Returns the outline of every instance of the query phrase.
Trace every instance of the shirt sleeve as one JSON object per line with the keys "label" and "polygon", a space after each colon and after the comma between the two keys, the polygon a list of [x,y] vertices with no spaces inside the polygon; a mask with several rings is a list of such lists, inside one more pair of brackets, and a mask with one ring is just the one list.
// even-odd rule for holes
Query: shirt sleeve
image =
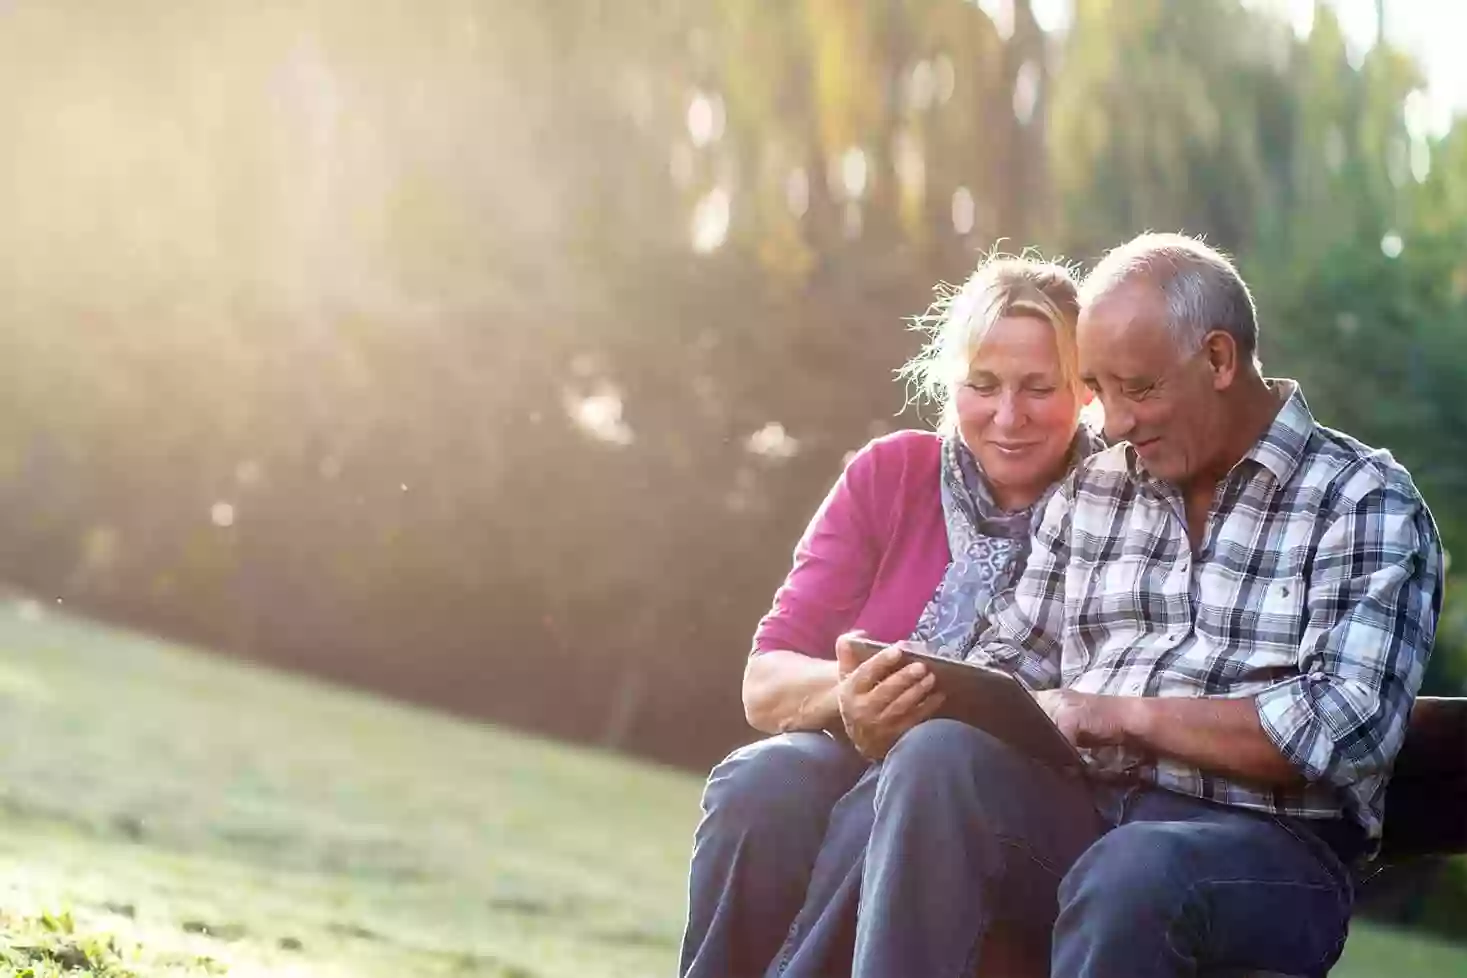
{"label": "shirt sleeve", "polygon": [[774,597],[773,605],[755,630],[753,654],[775,650],[790,650],[821,658],[835,658],[835,639],[853,626],[869,595],[881,553],[873,525],[877,479],[875,455],[870,444],[854,455],[815,513],[795,549],[792,567]]}
{"label": "shirt sleeve", "polygon": [[1332,518],[1318,542],[1306,599],[1307,623],[1298,661],[1299,675],[1264,691],[1256,700],[1261,726],[1280,751],[1308,780],[1344,786],[1388,772],[1405,737],[1411,710],[1429,659],[1441,606],[1442,552],[1434,521],[1408,479],[1403,486],[1389,479],[1345,504]]}
{"label": "shirt sleeve", "polygon": [[1074,498],[1074,475],[1052,494],[1034,535],[1025,568],[1013,587],[994,597],[988,623],[969,658],[1009,671],[1033,691],[1060,685],[1065,593],[1065,574],[1070,555],[1070,536]]}

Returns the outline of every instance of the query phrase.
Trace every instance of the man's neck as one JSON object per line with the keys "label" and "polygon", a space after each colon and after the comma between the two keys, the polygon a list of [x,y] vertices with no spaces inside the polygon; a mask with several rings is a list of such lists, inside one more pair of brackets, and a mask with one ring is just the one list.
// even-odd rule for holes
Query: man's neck
{"label": "man's neck", "polygon": [[1199,470],[1184,488],[1187,495],[1211,495],[1243,457],[1247,455],[1270,428],[1287,398],[1283,392],[1271,386],[1259,375],[1250,371],[1229,394],[1231,402],[1229,416],[1235,420],[1224,433],[1220,448],[1208,465]]}

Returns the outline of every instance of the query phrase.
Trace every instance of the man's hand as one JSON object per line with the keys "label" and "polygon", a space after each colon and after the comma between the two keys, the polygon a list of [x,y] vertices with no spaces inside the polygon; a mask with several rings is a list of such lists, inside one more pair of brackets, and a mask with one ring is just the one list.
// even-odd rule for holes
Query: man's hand
{"label": "man's hand", "polygon": [[1094,747],[1124,744],[1128,738],[1126,709],[1130,704],[1127,698],[1084,693],[1066,689],[1050,689],[1036,693],[1036,699],[1066,738],[1077,747]]}
{"label": "man's hand", "polygon": [[922,662],[900,668],[901,654],[899,648],[889,647],[861,663],[855,647],[843,636],[835,643],[841,680],[837,690],[839,709],[849,739],[861,754],[871,760],[882,759],[904,732],[936,713],[943,703],[943,694],[934,692],[935,676]]}

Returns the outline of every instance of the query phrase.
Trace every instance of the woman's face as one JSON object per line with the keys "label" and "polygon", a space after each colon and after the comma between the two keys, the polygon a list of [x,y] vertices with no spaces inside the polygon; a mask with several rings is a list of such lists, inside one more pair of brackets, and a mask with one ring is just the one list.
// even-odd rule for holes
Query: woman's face
{"label": "woman's face", "polygon": [[1056,332],[1047,321],[1022,315],[1002,318],[990,328],[954,396],[958,428],[963,441],[975,455],[1000,507],[1017,510],[1034,502],[1060,476],[1078,421],[1082,397],[1063,379]]}

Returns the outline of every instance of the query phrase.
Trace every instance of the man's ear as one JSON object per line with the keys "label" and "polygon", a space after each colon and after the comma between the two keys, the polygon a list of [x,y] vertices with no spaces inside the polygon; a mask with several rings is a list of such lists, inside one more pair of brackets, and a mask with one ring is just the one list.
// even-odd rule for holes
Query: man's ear
{"label": "man's ear", "polygon": [[1231,387],[1239,371],[1239,352],[1235,338],[1224,330],[1213,330],[1206,335],[1203,342],[1203,348],[1212,378],[1212,384],[1215,390],[1222,391]]}

